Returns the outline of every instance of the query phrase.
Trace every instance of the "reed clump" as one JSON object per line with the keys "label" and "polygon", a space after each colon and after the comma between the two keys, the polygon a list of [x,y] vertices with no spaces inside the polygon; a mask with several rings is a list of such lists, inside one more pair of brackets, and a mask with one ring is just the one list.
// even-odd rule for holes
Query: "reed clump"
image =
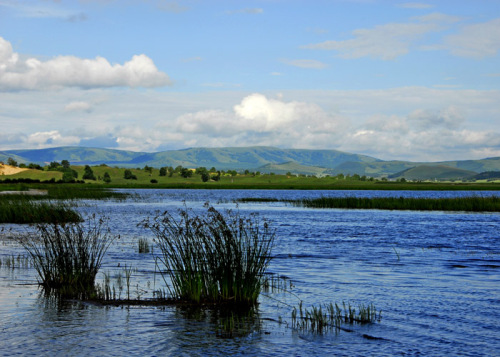
{"label": "reed clump", "polygon": [[111,235],[104,218],[98,218],[92,215],[86,223],[78,223],[62,224],[58,223],[48,224],[43,223],[36,226],[37,234],[21,237],[19,241],[31,257],[32,263],[38,274],[39,283],[44,289],[55,291],[65,297],[85,299],[95,293],[95,278],[101,266],[103,258],[109,246],[117,236]]}
{"label": "reed clump", "polygon": [[140,254],[149,253],[150,253],[151,249],[150,250],[150,245],[149,241],[145,238],[139,238],[138,243],[138,251]]}
{"label": "reed clump", "polygon": [[81,216],[66,203],[62,202],[52,202],[38,201],[22,196],[17,197],[9,196],[7,197],[0,197],[0,223],[31,224],[39,223],[74,222],[81,222],[82,220]]}
{"label": "reed clump", "polygon": [[159,257],[160,262],[164,265],[173,288],[171,292],[176,298],[198,303],[231,303],[252,306],[256,304],[264,280],[263,276],[271,259],[271,253],[275,239],[275,232],[266,220],[260,220],[256,213],[244,218],[237,212],[230,211],[220,212],[206,203],[206,214],[197,216],[189,208],[181,209],[177,218],[167,212],[156,217],[151,223],[146,221],[144,225],[150,228],[157,238],[157,243],[162,253]]}
{"label": "reed clump", "polygon": [[292,327],[303,332],[311,332],[321,334],[330,331],[340,331],[342,328],[342,324],[366,324],[381,320],[381,311],[377,311],[373,304],[368,305],[360,304],[358,310],[349,303],[342,302],[342,306],[333,303],[317,306],[312,305],[309,309],[303,307],[301,302],[298,310],[295,306],[292,312]]}

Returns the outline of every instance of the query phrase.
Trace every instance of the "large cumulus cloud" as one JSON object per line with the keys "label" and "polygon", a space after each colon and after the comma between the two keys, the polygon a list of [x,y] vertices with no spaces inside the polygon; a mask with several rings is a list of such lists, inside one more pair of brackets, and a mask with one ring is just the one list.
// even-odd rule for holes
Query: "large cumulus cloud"
{"label": "large cumulus cloud", "polygon": [[[177,131],[191,136],[191,143],[200,146],[206,146],[215,142],[220,143],[224,142],[229,145],[264,145],[306,147],[317,144],[322,140],[331,142],[339,139],[348,124],[348,120],[343,117],[326,113],[322,108],[315,104],[297,101],[285,101],[278,99],[269,98],[259,93],[254,93],[243,98],[239,104],[234,105],[231,111],[215,110],[205,110],[186,114],[177,118],[174,125]],[[171,130],[172,126],[168,124],[163,124],[158,127]]]}
{"label": "large cumulus cloud", "polygon": [[168,75],[158,70],[153,61],[145,54],[135,55],[128,61],[123,64],[112,64],[106,59],[99,56],[94,59],[83,59],[73,56],[60,56],[44,61],[31,57],[23,59],[18,53],[14,52],[11,43],[0,37],[0,90],[6,91],[11,90],[38,90],[50,88],[73,87],[91,88],[104,87],[159,87],[171,84]]}

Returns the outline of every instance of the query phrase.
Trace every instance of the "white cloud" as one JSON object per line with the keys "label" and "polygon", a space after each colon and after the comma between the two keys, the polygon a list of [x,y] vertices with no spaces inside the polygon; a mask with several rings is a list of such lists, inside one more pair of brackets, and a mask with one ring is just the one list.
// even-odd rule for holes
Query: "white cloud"
{"label": "white cloud", "polygon": [[92,105],[87,102],[82,101],[78,101],[76,102],[72,102],[66,105],[64,109],[67,112],[79,112],[77,111],[91,112],[92,110]]}
{"label": "white cloud", "polygon": [[293,66],[302,68],[317,69],[323,69],[327,67],[327,65],[326,64],[322,62],[317,60],[307,59],[287,60],[286,59],[281,61],[284,63]]}
{"label": "white cloud", "polygon": [[232,14],[261,14],[264,12],[262,8],[242,8],[244,9],[232,10],[226,11],[226,13],[231,15]]}
{"label": "white cloud", "polygon": [[408,120],[416,124],[420,128],[428,128],[432,127],[441,126],[445,127],[449,129],[457,129],[465,120],[465,118],[458,108],[452,106],[437,112],[426,110],[419,109],[414,111],[408,115]]}
{"label": "white cloud", "polygon": [[450,50],[452,54],[463,57],[482,58],[496,56],[500,50],[500,18],[498,18],[487,22],[470,25],[463,27],[459,33],[446,37],[444,43],[444,47]]}
{"label": "white cloud", "polygon": [[115,87],[119,86],[130,87],[157,87],[171,84],[169,77],[164,73],[159,71],[151,59],[143,54],[133,56],[131,60],[122,64],[110,64],[105,58],[99,57],[92,59],[83,59],[72,56],[60,56],[44,61],[34,58],[20,59],[20,54],[13,52],[11,43],[0,37],[0,90],[38,90],[50,88],[73,87],[91,88],[100,87]]}
{"label": "white cloud", "polygon": [[[278,93],[205,92],[196,95],[192,93],[108,91],[103,89],[83,90],[75,88],[62,89],[56,97],[49,91],[0,92],[2,130],[0,134],[0,150],[15,148],[23,149],[65,145],[100,146],[139,151],[154,151],[202,146],[207,147],[263,145],[290,148],[333,149],[369,155],[389,160],[399,159],[419,161],[474,159],[500,155],[499,109],[500,91],[446,90],[418,87],[406,87],[381,90],[285,91]],[[91,114],[79,115],[87,107],[86,102],[92,110]],[[66,106],[75,112],[63,111]]]}
{"label": "white cloud", "polygon": [[203,58],[199,56],[193,56],[195,57],[185,58],[181,60],[181,61],[185,63],[194,62],[203,61]]}
{"label": "white cloud", "polygon": [[352,32],[354,38],[340,41],[334,40],[327,41],[320,43],[306,45],[301,47],[307,49],[332,50],[338,51],[340,57],[348,59],[354,59],[364,57],[370,57],[385,60],[392,60],[409,52],[412,45],[426,35],[431,33],[440,31],[444,29],[450,24],[459,20],[457,17],[436,13],[428,15],[412,18],[416,22],[406,23],[391,23],[377,26],[370,29],[357,29]]}
{"label": "white cloud", "polygon": [[423,3],[410,2],[408,3],[403,3],[396,5],[397,7],[413,9],[424,9],[433,8],[434,6],[434,5]]}
{"label": "white cloud", "polygon": [[344,118],[326,113],[317,104],[294,101],[286,102],[280,99],[273,99],[259,93],[254,93],[243,98],[239,104],[235,105],[231,111],[217,110],[205,110],[180,116],[175,121],[173,125],[166,122],[160,125],[158,131],[167,130],[186,134],[189,138],[188,146],[207,146],[211,145],[226,146],[259,145],[290,146],[292,142],[294,147],[307,147],[325,144],[325,141],[332,140],[340,135],[348,121]]}
{"label": "white cloud", "polygon": [[40,148],[53,147],[62,146],[75,145],[80,142],[80,138],[73,136],[63,136],[56,130],[53,131],[41,132],[37,132],[29,135],[26,139],[25,144],[31,147]]}
{"label": "white cloud", "polygon": [[87,16],[86,13],[66,10],[59,6],[49,3],[51,2],[40,3],[15,1],[9,0],[5,0],[0,2],[0,7],[11,9],[16,16],[28,18],[53,18],[60,19],[72,22],[83,21],[87,20]]}
{"label": "white cloud", "polygon": [[180,5],[179,2],[175,1],[171,1],[159,0],[157,3],[157,8],[160,10],[173,13],[181,13],[190,10],[190,8],[189,7]]}

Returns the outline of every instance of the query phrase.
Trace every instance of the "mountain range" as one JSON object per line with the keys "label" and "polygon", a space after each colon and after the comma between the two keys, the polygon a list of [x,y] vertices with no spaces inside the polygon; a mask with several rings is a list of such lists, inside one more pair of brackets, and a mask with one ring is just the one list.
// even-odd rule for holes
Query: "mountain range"
{"label": "mountain range", "polygon": [[500,157],[471,160],[431,162],[387,161],[364,155],[331,150],[287,149],[260,146],[255,147],[193,148],[178,150],[172,150],[152,153],[98,148],[74,147],[61,147],[41,149],[0,151],[0,161],[6,162],[9,157],[20,163],[34,163],[42,165],[55,161],[67,160],[73,165],[105,165],[131,168],[149,166],[155,167],[172,166],[181,166],[191,168],[203,167],[210,168],[214,167],[219,170],[245,170],[265,172],[317,175],[358,175],[362,176],[416,179],[422,180],[431,179],[443,180],[456,179],[468,179],[485,172],[494,172],[493,177],[500,171]]}

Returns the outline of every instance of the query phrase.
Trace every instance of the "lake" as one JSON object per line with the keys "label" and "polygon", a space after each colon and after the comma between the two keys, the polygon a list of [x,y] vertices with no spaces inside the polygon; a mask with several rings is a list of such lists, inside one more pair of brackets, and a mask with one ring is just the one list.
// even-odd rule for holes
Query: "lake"
{"label": "lake", "polygon": [[[236,198],[261,197],[292,199],[331,196],[382,197],[449,197],[479,195],[499,195],[499,192],[403,191],[306,191],[240,190],[124,190],[134,195],[125,201],[80,201],[78,209],[85,214],[97,213],[108,217],[111,230],[120,236],[109,249],[98,279],[102,282],[104,272],[110,275],[114,284],[126,265],[132,268],[131,297],[151,298],[153,290],[165,285],[153,258],[158,252],[138,254],[138,238],[154,239],[153,233],[137,225],[143,220],[165,210],[173,212],[185,206],[199,212],[207,200],[217,209],[238,209],[243,216],[256,211],[276,228],[277,239],[269,272],[287,278],[278,280],[287,287],[263,292],[259,299],[258,311],[254,315],[238,317],[229,336],[221,326],[220,312],[170,306],[162,307],[140,306],[103,306],[75,301],[61,301],[43,296],[37,285],[35,270],[20,263],[13,268],[3,264],[0,268],[0,355],[96,355],[117,356],[130,355],[165,356],[258,355],[276,356],[327,355],[352,356],[422,355],[429,356],[495,356],[500,349],[500,213],[482,213],[320,209],[294,207],[281,202],[234,204]],[[291,328],[291,312],[301,299],[305,308],[329,303],[374,304],[382,313],[381,321],[366,325],[344,325],[344,330],[318,334]],[[27,232],[28,226],[0,225],[0,259],[25,252],[10,236]]]}

